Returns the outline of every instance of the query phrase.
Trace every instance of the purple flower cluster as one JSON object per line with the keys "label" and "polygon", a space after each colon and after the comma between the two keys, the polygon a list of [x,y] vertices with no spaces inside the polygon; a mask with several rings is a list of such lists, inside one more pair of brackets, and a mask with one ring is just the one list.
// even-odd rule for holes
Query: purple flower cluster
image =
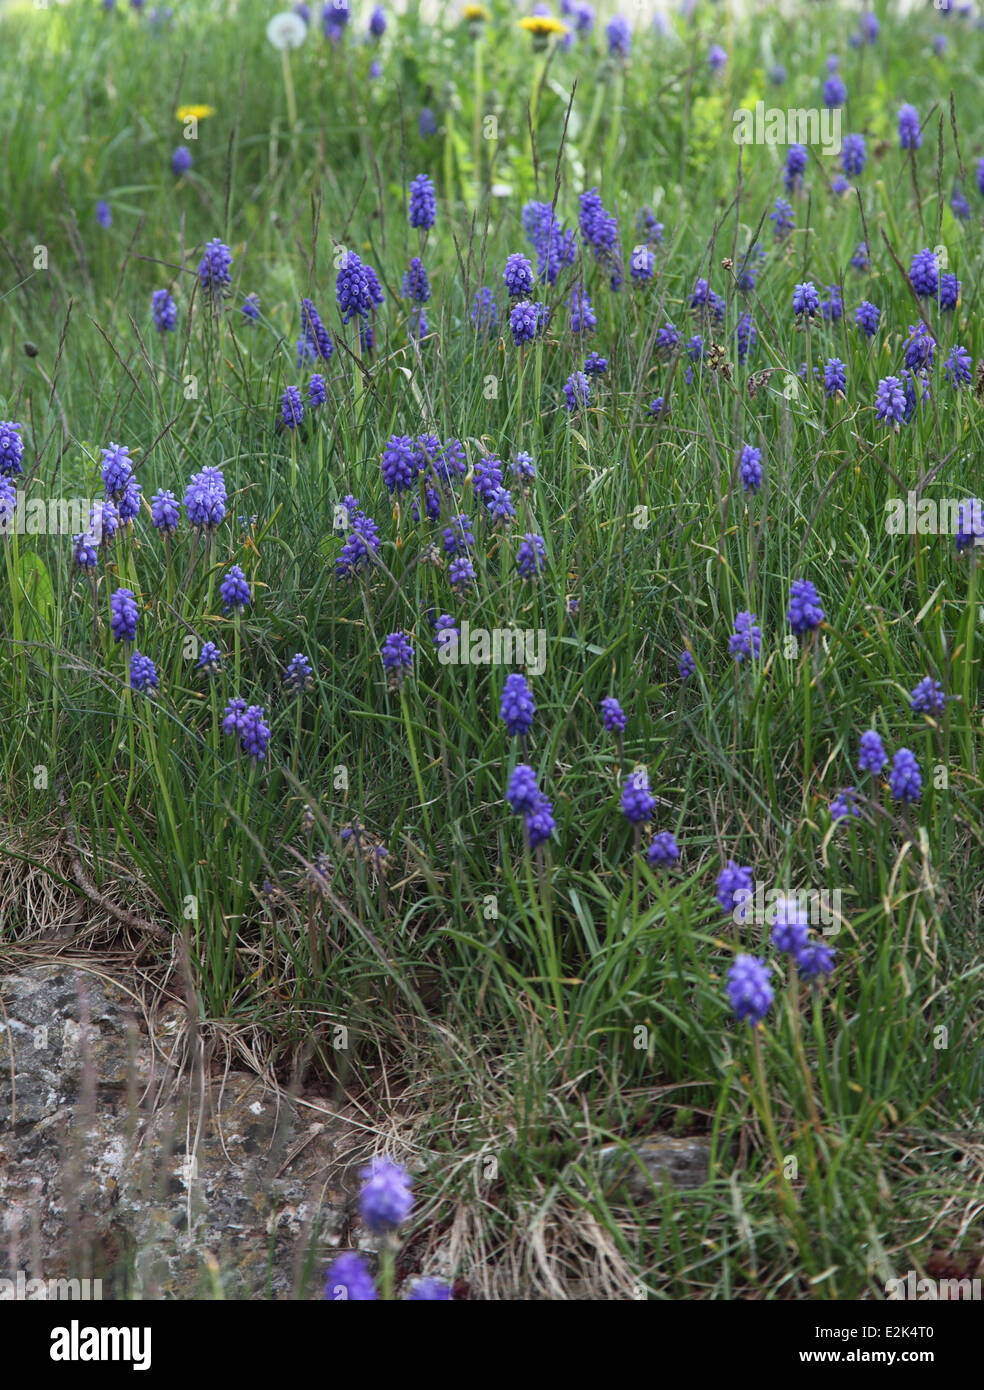
{"label": "purple flower cluster", "polygon": [[500,717],[505,724],[509,735],[524,738],[532,726],[535,709],[532,693],[523,674],[513,673],[507,677],[501,698]]}

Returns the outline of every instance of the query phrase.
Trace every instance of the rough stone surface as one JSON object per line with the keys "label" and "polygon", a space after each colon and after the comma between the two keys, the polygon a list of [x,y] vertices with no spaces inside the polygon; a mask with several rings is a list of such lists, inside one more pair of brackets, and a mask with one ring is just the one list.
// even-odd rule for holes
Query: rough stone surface
{"label": "rough stone surface", "polygon": [[154,1041],[142,1027],[136,1002],[109,978],[65,966],[43,965],[0,976],[0,1277],[103,1279],[103,1296],[192,1297],[221,1293],[226,1297],[319,1297],[321,1272],[346,1230],[348,1195],[337,1187],[346,1127],[323,1106],[315,1111],[267,1088],[254,1074],[230,1071],[201,1077],[169,1066],[167,1023]]}
{"label": "rough stone surface", "polygon": [[700,1137],[685,1138],[657,1135],[631,1145],[628,1152],[621,1146],[607,1146],[600,1151],[601,1162],[608,1175],[607,1185],[610,1196],[624,1195],[636,1202],[651,1200],[664,1183],[683,1190],[697,1188],[707,1181],[709,1174],[710,1144]]}

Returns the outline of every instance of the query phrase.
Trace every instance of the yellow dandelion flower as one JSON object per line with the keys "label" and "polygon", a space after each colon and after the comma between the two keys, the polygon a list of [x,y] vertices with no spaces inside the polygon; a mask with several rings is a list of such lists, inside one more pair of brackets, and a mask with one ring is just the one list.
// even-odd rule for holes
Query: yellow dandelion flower
{"label": "yellow dandelion flower", "polygon": [[489,19],[489,13],[482,5],[470,4],[465,4],[463,11],[464,20],[471,22],[487,22]]}
{"label": "yellow dandelion flower", "polygon": [[518,22],[520,27],[537,37],[544,38],[551,34],[564,35],[568,34],[569,30],[560,20],[552,16],[540,16],[523,17]]}
{"label": "yellow dandelion flower", "polygon": [[211,116],[215,114],[215,108],[208,105],[200,104],[193,104],[179,107],[176,113],[177,119],[184,121],[193,118],[200,120]]}

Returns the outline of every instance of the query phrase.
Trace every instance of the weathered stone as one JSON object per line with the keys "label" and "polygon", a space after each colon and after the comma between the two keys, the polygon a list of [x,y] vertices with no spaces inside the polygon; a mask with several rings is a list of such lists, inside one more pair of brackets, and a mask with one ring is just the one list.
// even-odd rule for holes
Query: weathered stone
{"label": "weathered stone", "polygon": [[703,1138],[679,1138],[657,1135],[624,1147],[612,1145],[602,1148],[599,1155],[605,1176],[606,1192],[611,1197],[625,1196],[636,1202],[650,1200],[664,1182],[676,1189],[686,1190],[700,1187],[709,1177],[710,1143]]}
{"label": "weathered stone", "polygon": [[201,1076],[178,1073],[166,1063],[176,1029],[165,1025],[156,1048],[138,1021],[136,1007],[123,989],[101,976],[73,968],[38,966],[0,979],[0,1277],[12,1277],[21,1268],[31,1277],[103,1278],[103,1296],[192,1297],[220,1288],[229,1297],[320,1296],[320,1272],[343,1231],[345,1196],[328,1187],[338,1171],[340,1123],[269,1089],[253,1074],[232,1072]]}

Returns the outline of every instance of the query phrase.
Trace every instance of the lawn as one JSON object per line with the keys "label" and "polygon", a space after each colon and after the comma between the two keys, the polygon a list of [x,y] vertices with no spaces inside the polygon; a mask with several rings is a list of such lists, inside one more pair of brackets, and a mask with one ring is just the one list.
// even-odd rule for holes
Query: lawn
{"label": "lawn", "polygon": [[[141,988],[181,986],[200,1025],[284,1086],[294,1077],[358,1100],[389,1156],[416,1175],[405,1235],[421,1268],[448,1242],[472,1298],[723,1299],[884,1299],[886,1282],[939,1257],[980,1257],[984,763],[981,264],[984,217],[983,31],[970,7],[747,6],[701,0],[654,18],[647,6],[563,4],[550,24],[524,4],[311,7],[309,25],[256,0],[137,8],[73,1],[4,11],[0,349],[0,644],[0,965],[48,938],[61,913],[86,905],[72,950],[137,954]],[[706,1182],[626,1197],[600,1155],[663,1137],[701,1139],[710,1155]]]}

